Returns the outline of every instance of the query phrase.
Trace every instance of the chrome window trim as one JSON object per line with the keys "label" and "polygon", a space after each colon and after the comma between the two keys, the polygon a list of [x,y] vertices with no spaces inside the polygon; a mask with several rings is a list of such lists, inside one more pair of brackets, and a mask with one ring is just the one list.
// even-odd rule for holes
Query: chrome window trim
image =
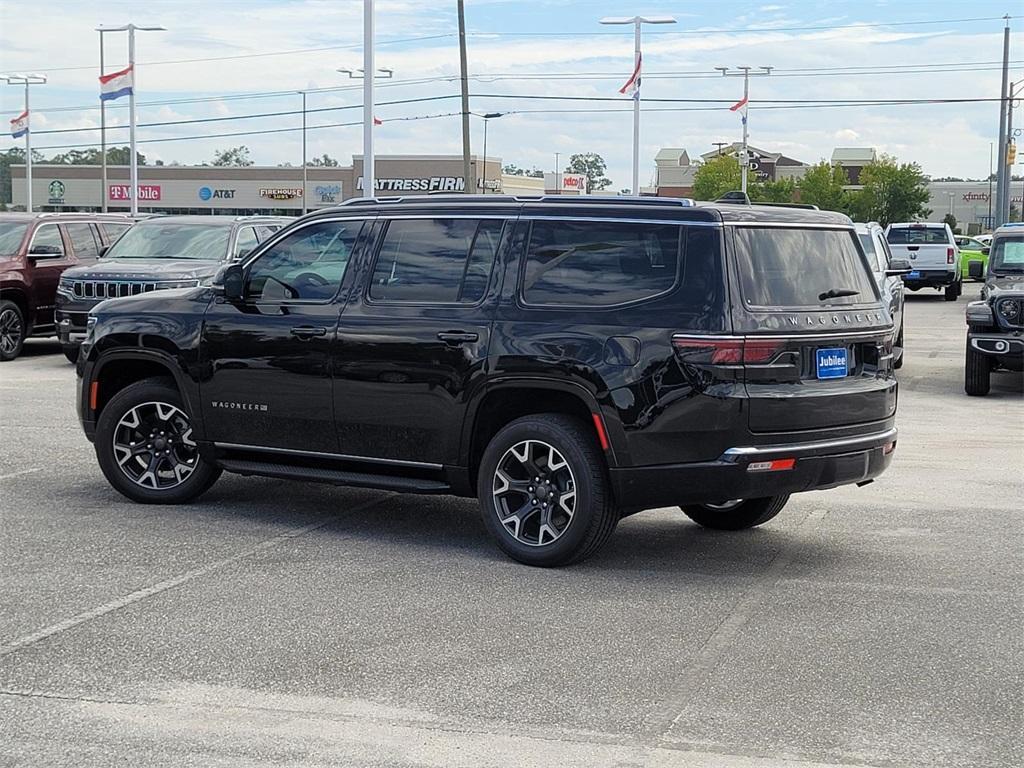
{"label": "chrome window trim", "polygon": [[859,445],[881,441],[891,441],[897,438],[898,430],[893,427],[885,431],[852,437],[801,443],[761,446],[750,446],[729,448],[721,455],[720,460],[731,461],[741,457],[768,455],[789,452],[800,452],[814,450],[837,448],[847,448]]}
{"label": "chrome window trim", "polygon": [[536,220],[549,221],[574,221],[589,222],[612,223],[651,224],[679,226],[694,226],[718,228],[722,228],[724,223],[697,220],[675,219],[651,219],[639,217],[611,217],[564,215],[560,216],[548,215],[540,215],[524,212],[520,217],[520,221],[532,221]]}
{"label": "chrome window trim", "polygon": [[262,446],[221,442],[213,442],[214,446],[218,448],[245,450],[269,453],[277,453],[298,456],[322,457],[353,461],[386,465],[401,466],[439,470],[443,469],[443,465],[431,463],[392,459],[323,452],[308,451]]}
{"label": "chrome window trim", "polygon": [[835,224],[804,222],[782,222],[760,221],[726,221],[723,226],[730,227],[753,228],[774,228],[797,229],[821,229],[828,230],[847,231],[857,235],[854,224],[833,223]]}
{"label": "chrome window trim", "polygon": [[31,255],[31,250],[35,243],[36,237],[43,228],[51,226],[56,228],[61,242],[62,251],[61,258],[68,258],[68,250],[59,225],[66,222],[60,222],[54,221],[52,222],[45,222],[41,223],[34,229],[26,251],[26,255]]}

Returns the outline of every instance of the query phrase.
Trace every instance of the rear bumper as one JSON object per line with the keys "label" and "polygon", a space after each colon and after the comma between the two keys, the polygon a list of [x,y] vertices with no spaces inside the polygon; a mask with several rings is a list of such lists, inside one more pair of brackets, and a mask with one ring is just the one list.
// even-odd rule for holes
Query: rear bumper
{"label": "rear bumper", "polygon": [[[814,490],[821,490],[849,484],[866,482],[880,475],[892,463],[898,431],[892,427],[883,431],[837,439],[730,448],[714,461],[709,462],[612,469],[611,474],[617,500],[624,509],[633,510],[698,503],[714,503],[737,498],[756,498]],[[794,460],[790,469],[761,469],[774,461],[785,463],[790,459]]]}
{"label": "rear bumper", "polygon": [[905,286],[911,289],[923,287],[934,287],[951,285],[957,282],[961,279],[960,273],[952,264],[948,270],[918,270],[920,276],[913,278],[906,276],[902,277]]}

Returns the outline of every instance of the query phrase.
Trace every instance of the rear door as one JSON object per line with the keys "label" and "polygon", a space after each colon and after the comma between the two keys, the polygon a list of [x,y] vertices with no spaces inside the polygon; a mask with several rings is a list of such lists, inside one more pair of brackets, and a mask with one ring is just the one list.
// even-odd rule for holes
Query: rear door
{"label": "rear door", "polygon": [[[955,268],[957,252],[956,246],[950,239],[945,225],[922,224],[894,225],[888,230],[887,239],[894,258],[908,260],[915,271],[930,270],[938,270],[951,271]],[[914,279],[912,273],[909,278]]]}
{"label": "rear door", "polygon": [[742,301],[734,302],[734,327],[756,343],[756,362],[748,361],[744,368],[745,384],[750,403],[748,425],[753,432],[782,432],[860,424],[886,419],[896,411],[896,384],[892,364],[892,321],[867,262],[860,252],[852,229],[739,226],[732,227],[734,290]]}
{"label": "rear door", "polygon": [[74,264],[69,245],[63,231],[63,227],[55,223],[45,223],[39,225],[33,234],[29,247],[27,259],[31,278],[32,288],[36,302],[36,311],[33,320],[34,329],[38,331],[54,325],[54,315],[57,283],[62,272]]}

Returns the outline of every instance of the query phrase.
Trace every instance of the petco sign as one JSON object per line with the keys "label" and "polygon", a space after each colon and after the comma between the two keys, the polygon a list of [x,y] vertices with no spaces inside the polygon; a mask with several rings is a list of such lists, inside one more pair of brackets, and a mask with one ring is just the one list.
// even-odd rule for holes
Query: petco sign
{"label": "petco sign", "polygon": [[561,185],[561,189],[578,191],[584,194],[587,190],[587,176],[579,174],[562,174]]}
{"label": "petco sign", "polygon": [[[141,201],[161,201],[161,185],[138,185],[138,199]],[[127,201],[131,199],[131,189],[130,185],[124,184],[111,184],[108,190],[110,200],[115,201]]]}

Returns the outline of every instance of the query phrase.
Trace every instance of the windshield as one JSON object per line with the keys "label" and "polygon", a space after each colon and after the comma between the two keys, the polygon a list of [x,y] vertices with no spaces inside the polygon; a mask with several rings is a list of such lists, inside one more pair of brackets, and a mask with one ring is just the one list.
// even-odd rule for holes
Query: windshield
{"label": "windshield", "polygon": [[1010,237],[1000,237],[995,239],[990,252],[989,272],[1005,272],[1024,273],[1024,234]]}
{"label": "windshield", "polygon": [[23,239],[27,227],[27,223],[13,222],[0,222],[0,255],[8,256],[17,253],[19,247]]}
{"label": "windshield", "polygon": [[219,261],[225,258],[231,228],[227,226],[215,226],[196,224],[165,223],[136,225],[121,236],[106,254],[104,258],[131,259],[187,259]]}
{"label": "windshield", "polygon": [[747,306],[772,307],[799,307],[861,304],[877,300],[874,281],[861,256],[852,232],[846,230],[778,229],[737,227],[735,240],[743,293]]}
{"label": "windshield", "polygon": [[935,244],[950,245],[945,228],[907,227],[905,228],[895,228],[890,230],[887,235],[887,239],[890,244],[907,245],[930,245]]}

